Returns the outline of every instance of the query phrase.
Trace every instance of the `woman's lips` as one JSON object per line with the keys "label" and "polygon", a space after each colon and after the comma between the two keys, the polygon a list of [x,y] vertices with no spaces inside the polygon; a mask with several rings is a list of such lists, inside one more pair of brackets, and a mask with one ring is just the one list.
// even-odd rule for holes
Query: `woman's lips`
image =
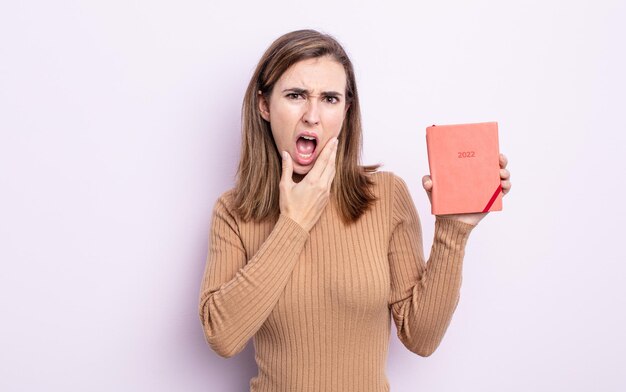
{"label": "woman's lips", "polygon": [[[294,151],[292,156],[297,163],[302,166],[307,166],[311,164],[315,160],[318,149],[319,150],[318,145],[319,143],[317,135],[314,133],[305,131],[300,133],[296,139]],[[314,137],[315,139],[312,149],[312,151],[308,154],[303,151],[310,149],[298,144],[299,140],[302,136]]]}
{"label": "woman's lips", "polygon": [[307,156],[300,153],[296,149],[293,156],[295,161],[302,166],[307,166],[311,164],[314,160],[316,156],[317,152],[317,147],[314,151]]}

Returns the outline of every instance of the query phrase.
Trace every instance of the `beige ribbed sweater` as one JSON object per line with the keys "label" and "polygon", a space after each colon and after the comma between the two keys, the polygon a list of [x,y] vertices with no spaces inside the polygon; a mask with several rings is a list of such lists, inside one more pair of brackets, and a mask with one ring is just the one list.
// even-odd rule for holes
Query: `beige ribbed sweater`
{"label": "beige ribbed sweater", "polygon": [[221,195],[215,204],[212,217],[207,260],[200,293],[199,314],[207,342],[218,355],[230,357],[241,351],[252,337],[259,374],[250,380],[250,392],[294,392],[301,391],[374,392],[390,391],[385,369],[392,317],[396,324],[399,338],[408,349],[421,356],[428,356],[440,345],[459,300],[465,244],[474,225],[436,216],[433,245],[427,265],[424,258],[420,220],[405,182],[392,172],[380,171],[372,175],[376,183],[374,190],[380,200],[352,226],[344,226],[333,203],[329,202],[315,226],[308,232],[293,220],[281,214],[275,222],[243,222],[232,213],[232,189]]}

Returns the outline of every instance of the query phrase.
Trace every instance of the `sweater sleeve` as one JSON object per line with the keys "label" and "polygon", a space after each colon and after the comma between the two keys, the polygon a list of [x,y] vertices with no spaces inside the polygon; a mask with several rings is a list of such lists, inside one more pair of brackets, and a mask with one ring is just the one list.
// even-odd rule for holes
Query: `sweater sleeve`
{"label": "sweater sleeve", "polygon": [[292,219],[284,215],[280,215],[273,229],[256,253],[248,260],[238,229],[237,222],[229,210],[227,201],[223,195],[216,201],[212,215],[208,251],[199,299],[199,315],[207,344],[219,355],[228,358],[240,352],[249,340],[263,324],[275,306],[289,279],[301,252],[309,237],[309,232]]}
{"label": "sweater sleeve", "polygon": [[394,174],[393,186],[394,190],[390,243],[388,256],[390,267],[391,291],[389,304],[396,327],[399,339],[411,351],[423,357],[431,355],[439,345],[447,329],[460,297],[461,276],[465,245],[471,231],[476,226],[449,218],[436,216],[433,244],[427,265],[424,260],[422,234],[420,220],[406,184],[402,179]]}

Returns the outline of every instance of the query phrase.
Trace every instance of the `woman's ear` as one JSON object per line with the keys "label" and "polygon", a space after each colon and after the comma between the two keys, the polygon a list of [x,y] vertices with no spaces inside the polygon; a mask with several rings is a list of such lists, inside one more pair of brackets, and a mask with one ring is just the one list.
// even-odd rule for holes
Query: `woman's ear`
{"label": "woman's ear", "polygon": [[269,110],[269,106],[264,96],[261,91],[260,89],[257,94],[258,94],[258,108],[262,118],[268,122],[270,122]]}

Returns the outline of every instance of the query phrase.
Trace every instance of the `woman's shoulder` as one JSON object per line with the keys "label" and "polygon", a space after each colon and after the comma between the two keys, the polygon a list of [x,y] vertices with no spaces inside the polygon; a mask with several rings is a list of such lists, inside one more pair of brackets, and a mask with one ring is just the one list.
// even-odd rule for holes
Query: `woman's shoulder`
{"label": "woman's shoulder", "polygon": [[220,194],[218,196],[215,202],[214,208],[221,208],[226,210],[230,212],[233,210],[234,202],[235,189],[234,187],[224,191]]}
{"label": "woman's shoulder", "polygon": [[384,170],[377,170],[379,171],[371,172],[367,173],[368,177],[374,181],[378,187],[382,187],[392,189],[396,186],[398,182],[405,182],[402,178],[392,171]]}
{"label": "woman's shoulder", "polygon": [[373,188],[377,196],[383,199],[401,201],[405,201],[412,200],[409,184],[399,175],[392,171],[377,171],[369,174],[374,181],[375,184]]}

